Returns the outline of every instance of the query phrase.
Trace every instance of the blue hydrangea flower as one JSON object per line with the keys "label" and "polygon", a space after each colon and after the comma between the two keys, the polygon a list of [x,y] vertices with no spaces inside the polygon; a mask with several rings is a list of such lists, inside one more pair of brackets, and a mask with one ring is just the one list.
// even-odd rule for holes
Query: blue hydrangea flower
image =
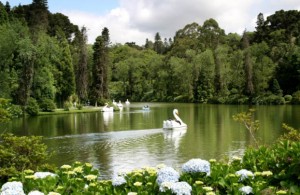
{"label": "blue hydrangea flower", "polygon": [[157,174],[157,182],[159,185],[164,182],[177,182],[179,180],[180,174],[175,170],[171,167],[165,167],[161,169],[160,169]]}
{"label": "blue hydrangea flower", "polygon": [[186,173],[197,173],[202,172],[208,174],[206,175],[210,175],[210,163],[208,161],[200,159],[192,159],[182,165],[182,171]]}
{"label": "blue hydrangea flower", "polygon": [[23,190],[23,184],[20,182],[15,181],[11,182],[7,182],[4,184],[2,186],[0,195],[25,195],[25,194]]}
{"label": "blue hydrangea flower", "polygon": [[186,182],[175,182],[177,183],[173,183],[171,187],[172,194],[173,193],[177,195],[190,195],[192,190],[192,187]]}
{"label": "blue hydrangea flower", "polygon": [[243,193],[241,194],[247,194],[245,195],[252,193],[252,187],[248,186],[244,186],[240,188],[239,191]]}
{"label": "blue hydrangea flower", "polygon": [[117,176],[113,178],[112,181],[112,185],[115,186],[120,186],[126,183],[126,179],[122,176]]}
{"label": "blue hydrangea flower", "polygon": [[253,179],[254,175],[252,172],[245,169],[242,169],[238,171],[237,170],[236,175],[240,176],[240,179],[238,180],[242,181],[247,178],[250,177],[252,177]]}

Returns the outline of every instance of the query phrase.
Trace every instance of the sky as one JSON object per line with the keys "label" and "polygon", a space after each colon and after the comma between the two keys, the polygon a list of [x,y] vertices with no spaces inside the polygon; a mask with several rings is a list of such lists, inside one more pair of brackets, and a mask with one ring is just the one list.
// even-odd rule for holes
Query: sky
{"label": "sky", "polygon": [[[87,27],[88,43],[94,43],[97,36],[101,35],[102,30],[105,26],[109,29],[111,44],[119,43],[134,42],[138,45],[144,45],[147,39],[154,41],[154,36],[158,31],[163,41],[165,37],[168,39],[174,37],[177,31],[194,22],[203,25],[203,22],[211,18],[215,19],[218,23],[220,28],[224,29],[226,34],[231,33],[237,33],[242,34],[243,30],[251,31],[255,30],[256,23],[258,14],[262,12],[265,18],[279,10],[296,10],[300,11],[300,0],[48,0],[48,8],[51,13],[61,13],[67,16],[73,24],[77,25],[81,28],[83,26]],[[32,3],[32,0],[8,0],[9,4],[13,7],[19,5],[26,5]],[[4,5],[7,0],[0,0]]]}

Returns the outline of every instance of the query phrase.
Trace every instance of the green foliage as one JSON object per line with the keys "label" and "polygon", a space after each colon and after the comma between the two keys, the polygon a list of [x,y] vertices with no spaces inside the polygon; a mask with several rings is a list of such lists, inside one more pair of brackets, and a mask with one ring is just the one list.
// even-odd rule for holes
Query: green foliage
{"label": "green foliage", "polygon": [[53,112],[56,108],[56,106],[54,102],[52,101],[54,100],[48,99],[42,99],[39,105],[41,110],[45,112]]}
{"label": "green foliage", "polygon": [[268,94],[263,95],[265,96],[259,96],[255,98],[252,99],[252,103],[254,104],[261,105],[281,105],[285,104],[285,98],[280,95]]}
{"label": "green foliage", "polygon": [[[289,178],[283,175],[287,174],[290,176],[294,174],[297,169],[296,165],[292,167],[285,163],[285,159],[280,157],[281,148],[280,144],[268,150],[264,147],[257,149],[248,149],[244,158],[234,157],[228,162],[219,162],[214,159],[209,160],[210,168],[210,175],[203,172],[191,172],[193,173],[180,172],[179,182],[185,182],[191,186],[191,194],[242,194],[240,189],[245,186],[249,186],[253,189],[251,194],[274,194],[282,192],[289,193],[299,193],[299,187],[294,185],[298,180],[293,181]],[[56,192],[62,194],[127,194],[130,192],[134,192],[138,194],[173,194],[170,188],[171,182],[159,185],[157,182],[158,171],[166,166],[162,164],[152,167],[146,167],[135,169],[130,172],[120,172],[111,180],[99,180],[99,172],[88,163],[75,162],[73,165],[63,165],[55,171],[55,175],[50,175],[44,178],[37,178],[32,170],[24,170],[18,177],[12,178],[12,181],[22,181],[24,192],[29,193],[30,191],[37,190],[46,194],[50,192]],[[242,178],[236,172],[243,170],[248,172]],[[282,163],[276,169],[276,164],[272,164],[272,159],[278,159],[277,163]],[[289,148],[285,153],[299,151]],[[289,172],[282,173],[282,168]]]}
{"label": "green foliage", "polygon": [[72,106],[72,103],[69,101],[65,101],[63,106],[65,111],[69,111]]}
{"label": "green foliage", "polygon": [[284,140],[288,140],[297,142],[300,141],[300,134],[299,130],[297,130],[284,123],[283,122],[282,127],[285,131],[283,135],[279,138],[279,140],[284,141]]}
{"label": "green foliage", "polygon": [[291,102],[293,97],[290,95],[285,95],[284,98],[286,103],[290,103]]}
{"label": "green foliage", "polygon": [[77,105],[76,103],[76,107],[78,110],[82,110],[83,109],[83,105],[79,103]]}
{"label": "green foliage", "polygon": [[[233,33],[226,34],[217,21],[211,18],[201,24],[195,23],[188,24],[176,32],[174,40],[161,37],[159,31],[154,35],[154,41],[146,39],[146,45],[142,47],[131,43],[110,45],[109,31],[106,26],[93,44],[87,44],[86,30],[83,26],[80,32],[77,26],[71,23],[68,17],[60,13],[53,14],[49,12],[47,2],[34,0],[32,4],[15,7],[11,9],[3,5],[0,6],[0,57],[1,64],[0,79],[0,96],[6,98],[13,99],[13,102],[23,106],[27,105],[28,98],[33,97],[39,102],[45,98],[55,100],[58,107],[62,107],[70,95],[76,93],[81,101],[90,100],[94,103],[98,99],[125,99],[129,97],[134,101],[178,101],[203,103],[244,104],[248,103],[257,104],[288,104],[280,97],[288,94],[292,94],[300,89],[299,74],[299,15],[299,10],[277,11],[264,20],[263,14],[259,14],[256,31],[245,33],[244,46],[240,35]],[[296,104],[300,103],[296,96],[292,102]],[[236,89],[238,93],[231,93],[232,89]]]}
{"label": "green foliage", "polygon": [[262,146],[257,149],[248,149],[245,153],[243,160],[243,164],[246,169],[250,169],[260,172],[264,170],[268,170],[272,172],[273,176],[269,180],[270,185],[275,186],[280,186],[283,188],[288,189],[293,193],[299,193],[300,189],[298,185],[299,181],[299,177],[298,177],[300,169],[299,170],[300,165],[299,161],[300,143],[299,141],[295,142],[287,140],[283,140],[285,141],[280,141],[273,145],[269,147]]}
{"label": "green foliage", "polygon": [[8,109],[9,113],[10,112],[12,118],[19,118],[23,116],[23,111],[20,105],[17,105],[11,104],[9,108]]}
{"label": "green foliage", "polygon": [[7,122],[13,118],[18,118],[22,116],[23,116],[23,111],[21,107],[22,106],[12,104],[11,101],[12,100],[1,98],[0,99],[0,123],[2,123]]}
{"label": "green foliage", "polygon": [[292,99],[291,103],[294,104],[300,104],[300,91],[297,91],[292,94]]}
{"label": "green foliage", "polygon": [[10,102],[8,99],[0,98],[0,124],[3,123],[7,122],[11,119],[11,115],[9,111],[7,109],[9,105],[9,101]]}
{"label": "green foliage", "polygon": [[39,112],[40,109],[38,104],[36,100],[33,98],[29,98],[26,108],[27,109],[25,109],[28,114],[32,116],[37,116]]}
{"label": "green foliage", "polygon": [[6,182],[9,178],[14,176],[26,169],[38,170],[41,169],[47,165],[46,163],[51,156],[47,151],[46,145],[42,143],[42,138],[37,136],[33,136],[25,137],[27,136],[18,137],[11,134],[2,134],[1,137],[2,141],[0,145],[0,182],[2,183]]}
{"label": "green foliage", "polygon": [[254,134],[259,128],[259,121],[254,119],[253,113],[255,112],[255,109],[250,109],[246,112],[242,112],[235,115],[233,115],[233,119],[238,122],[245,126],[246,128],[249,132],[258,147],[258,143],[256,139]]}

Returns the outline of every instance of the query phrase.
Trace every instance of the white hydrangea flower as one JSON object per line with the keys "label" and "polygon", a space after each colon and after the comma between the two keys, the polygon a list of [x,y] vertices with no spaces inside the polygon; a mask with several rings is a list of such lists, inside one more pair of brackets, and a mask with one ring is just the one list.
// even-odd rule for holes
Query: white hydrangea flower
{"label": "white hydrangea flower", "polygon": [[63,165],[62,164],[61,169],[69,169],[73,167],[69,165],[68,165]]}
{"label": "white hydrangea flower", "polygon": [[112,181],[112,185],[115,186],[120,186],[126,183],[126,179],[122,176],[117,176],[113,178]]}
{"label": "white hydrangea flower", "polygon": [[262,174],[262,176],[272,176],[274,174],[270,171],[263,171]]}
{"label": "white hydrangea flower", "polygon": [[23,190],[23,184],[20,182],[15,181],[11,182],[7,182],[4,184],[2,186],[0,195],[25,195],[25,194]]}
{"label": "white hydrangea flower", "polygon": [[252,193],[252,189],[253,191],[252,187],[248,186],[244,186],[240,188],[239,191],[243,193],[241,194],[248,194]]}
{"label": "white hydrangea flower", "polygon": [[49,192],[48,195],[62,195],[60,193],[54,192]]}
{"label": "white hydrangea flower", "polygon": [[128,194],[126,195],[137,195],[139,193],[135,192],[128,192]]}
{"label": "white hydrangea flower", "polygon": [[172,194],[173,193],[177,195],[190,195],[192,190],[192,187],[186,182],[175,182],[177,183],[173,183],[171,187]]}
{"label": "white hydrangea flower", "polygon": [[164,182],[162,182],[159,188],[159,191],[162,192],[167,192],[165,191],[170,190],[173,183],[174,182],[170,182],[166,181]]}
{"label": "white hydrangea flower", "polygon": [[203,172],[207,174],[208,175],[210,175],[210,162],[206,161],[207,160],[197,159],[192,159],[190,160],[184,164],[183,164],[182,168],[183,172],[188,173],[196,173]]}
{"label": "white hydrangea flower", "polygon": [[27,194],[29,195],[43,195],[45,194],[39,191],[35,190],[36,191],[32,191]]}
{"label": "white hydrangea flower", "polygon": [[166,181],[169,182],[177,182],[179,180],[180,174],[175,170],[171,167],[167,167],[160,169],[157,174],[157,180],[156,180],[159,185],[164,182]]}
{"label": "white hydrangea flower", "polygon": [[56,175],[56,174],[49,172],[37,172],[33,174],[35,175],[34,176],[37,178],[43,179],[44,178],[48,176],[55,177]]}
{"label": "white hydrangea flower", "polygon": [[252,177],[253,179],[254,175],[252,172],[245,169],[242,169],[238,171],[237,170],[236,175],[240,176],[240,181],[242,181],[247,178],[250,177]]}
{"label": "white hydrangea flower", "polygon": [[85,178],[89,181],[96,180],[97,179],[97,175],[93,175],[89,174],[91,175],[86,175]]}

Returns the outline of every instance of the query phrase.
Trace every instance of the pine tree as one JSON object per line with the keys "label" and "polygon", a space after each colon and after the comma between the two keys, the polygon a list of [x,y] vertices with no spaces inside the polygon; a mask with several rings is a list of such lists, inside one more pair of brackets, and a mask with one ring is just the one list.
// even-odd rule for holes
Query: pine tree
{"label": "pine tree", "polygon": [[31,28],[33,31],[34,37],[38,36],[36,34],[40,32],[41,31],[46,32],[48,28],[49,21],[48,20],[48,5],[47,0],[33,0],[32,4],[30,4],[29,15],[28,23]]}
{"label": "pine tree", "polygon": [[86,99],[87,98],[88,82],[88,63],[87,44],[87,39],[86,28],[84,27],[82,27],[81,31],[79,34],[79,59],[77,67],[76,78],[76,91],[78,96],[80,100]]}
{"label": "pine tree", "polygon": [[93,75],[92,94],[92,98],[95,101],[106,99],[107,99],[109,95],[108,92],[108,62],[109,64],[108,57],[109,33],[108,28],[104,28],[102,32],[102,35],[97,37],[95,42],[93,46],[94,51],[93,58]]}

